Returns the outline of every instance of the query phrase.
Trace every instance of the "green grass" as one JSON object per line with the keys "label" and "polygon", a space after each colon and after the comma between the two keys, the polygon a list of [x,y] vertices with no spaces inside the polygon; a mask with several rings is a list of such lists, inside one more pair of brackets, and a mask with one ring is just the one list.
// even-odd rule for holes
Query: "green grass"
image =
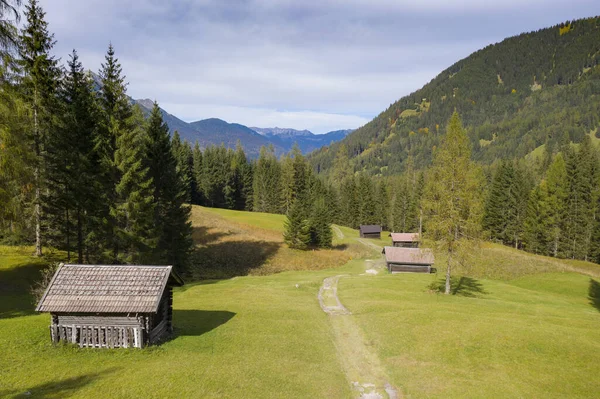
{"label": "green grass", "polygon": [[[452,297],[439,294],[434,288],[441,283],[444,254],[436,254],[440,275],[397,274],[361,275],[370,264],[360,258],[378,259],[378,252],[357,242],[358,231],[338,226],[344,237],[334,233],[336,249],[325,251],[292,251],[281,242],[283,216],[219,210],[193,207],[194,235],[200,255],[209,259],[196,267],[228,258],[232,263],[252,262],[253,268],[233,269],[235,278],[188,283],[174,292],[174,338],[160,346],[139,350],[97,350],[50,344],[47,314],[36,315],[28,287],[39,277],[39,269],[65,255],[57,252],[41,259],[31,258],[32,248],[0,247],[0,397],[62,398],[66,397],[231,398],[352,398],[350,379],[362,375],[361,364],[355,364],[349,358],[355,351],[365,359],[373,359],[372,376],[384,374],[407,398],[594,397],[600,390],[597,361],[600,356],[600,266],[586,262],[560,260],[537,256],[494,244],[483,244],[457,273],[471,277],[454,280]],[[350,275],[339,280],[338,293],[343,304],[354,314],[347,319],[332,321],[321,311],[316,296],[323,278],[339,274]],[[368,240],[377,245],[390,245],[386,232],[380,240]],[[265,255],[265,248],[275,248]]]}
{"label": "green grass", "polygon": [[339,288],[341,300],[353,313],[396,385],[409,397],[470,398],[526,397],[563,398],[586,398],[595,396],[600,389],[599,370],[597,360],[600,356],[600,306],[591,306],[588,296],[592,286],[598,292],[598,283],[588,277],[572,273],[529,276],[508,282],[468,280],[458,295],[448,296],[430,292],[427,288],[436,276],[403,274],[378,276],[369,278],[353,277],[341,280]]}
{"label": "green grass", "polygon": [[[262,397],[299,398],[316,397],[347,398],[350,391],[338,363],[326,316],[319,308],[315,294],[326,272],[284,273],[268,277],[248,277],[201,284],[189,284],[174,292],[174,322],[177,337],[161,346],[143,350],[94,350],[64,346],[52,347],[49,338],[49,314],[32,314],[33,305],[25,293],[27,284],[20,282],[34,274],[43,262],[6,254],[0,256],[0,281],[5,285],[19,284],[20,288],[14,292],[1,289],[0,298],[3,307],[0,316],[0,397],[16,397],[29,391],[32,397],[56,398],[85,397],[220,398],[253,398]],[[20,300],[11,300],[18,290]]]}

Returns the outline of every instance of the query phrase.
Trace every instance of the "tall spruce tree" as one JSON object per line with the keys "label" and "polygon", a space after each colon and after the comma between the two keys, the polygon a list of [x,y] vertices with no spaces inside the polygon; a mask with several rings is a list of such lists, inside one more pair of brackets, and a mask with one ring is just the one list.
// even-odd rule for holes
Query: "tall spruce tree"
{"label": "tall spruce tree", "polygon": [[311,220],[310,221],[310,228],[311,244],[319,248],[331,248],[333,235],[332,234],[330,216],[329,211],[323,197],[314,203]]}
{"label": "tall spruce tree", "polygon": [[386,184],[387,183],[383,181],[379,181],[376,185],[375,202],[375,223],[381,225],[385,229],[387,229],[389,224],[389,215],[390,201]]}
{"label": "tall spruce tree", "polygon": [[357,188],[358,202],[358,224],[363,225],[375,224],[377,222],[376,217],[376,208],[374,186],[370,178],[365,173],[361,173],[358,178]]}
{"label": "tall spruce tree", "polygon": [[527,215],[524,225],[524,244],[526,249],[531,252],[538,254],[546,255],[552,246],[553,238],[553,231],[551,227],[553,223],[552,214],[550,207],[548,188],[546,181],[542,181],[531,193],[528,203]]}
{"label": "tall spruce tree", "polygon": [[232,166],[234,186],[235,193],[234,198],[234,209],[239,210],[249,210],[248,207],[252,197],[252,168],[248,160],[240,142],[236,143],[236,150],[232,162]]}
{"label": "tall spruce tree", "polygon": [[563,232],[562,228],[564,223],[566,208],[566,202],[568,194],[568,184],[566,166],[563,156],[560,153],[555,156],[546,173],[546,182],[548,195],[547,199],[548,219],[547,225],[552,237],[548,254],[555,257],[564,256],[563,249],[560,245],[563,241]]}
{"label": "tall spruce tree", "polygon": [[440,250],[446,253],[447,264],[446,271],[445,293],[450,295],[452,267],[460,262],[472,245],[472,240],[478,237],[481,224],[481,173],[470,159],[471,153],[470,143],[456,110],[449,121],[446,134],[440,146],[435,152],[433,163],[429,173],[424,194],[423,207],[426,217],[426,231],[428,236],[435,241]]}
{"label": "tall spruce tree", "polygon": [[117,222],[117,237],[121,251],[118,261],[135,264],[152,263],[154,252],[158,242],[158,229],[160,225],[155,224],[155,212],[153,180],[149,175],[149,168],[145,161],[148,141],[144,117],[140,108],[136,105],[133,109],[131,120],[127,122],[133,128],[125,130],[116,140],[115,163],[120,175],[120,180],[116,186],[117,202],[115,207],[111,211],[111,215]]}
{"label": "tall spruce tree", "polygon": [[566,148],[566,166],[568,186],[568,193],[566,199],[566,207],[565,218],[563,222],[563,241],[565,256],[574,259],[586,259],[590,249],[594,218],[597,202],[598,160],[589,136],[585,136],[577,151]]}
{"label": "tall spruce tree", "polygon": [[29,166],[35,163],[35,155],[29,140],[23,139],[30,134],[31,118],[30,110],[20,93],[19,89],[12,79],[4,64],[0,64],[0,127],[0,238],[3,242],[16,243],[28,241],[32,238],[30,218],[22,216],[31,214],[28,204],[30,197],[30,188],[33,184],[33,169]]}
{"label": "tall spruce tree", "polygon": [[42,201],[41,194],[44,187],[44,155],[48,136],[56,126],[55,116],[57,108],[57,92],[59,84],[60,72],[57,61],[50,53],[55,43],[53,35],[48,31],[48,24],[45,19],[45,13],[36,0],[30,0],[25,8],[25,15],[26,21],[20,36],[20,64],[23,74],[22,87],[25,101],[32,111],[32,122],[30,138],[35,156],[33,164],[34,187],[33,210],[33,216],[35,223],[35,252],[37,256],[42,256]]}
{"label": "tall spruce tree", "polygon": [[68,71],[64,78],[60,98],[62,106],[59,125],[48,138],[47,149],[45,157],[47,186],[44,212],[49,223],[48,232],[55,237],[55,246],[67,249],[69,261],[72,247],[76,250],[78,263],[84,263],[84,252],[90,253],[87,244],[100,205],[97,199],[101,197],[101,190],[96,179],[97,169],[97,159],[94,150],[98,114],[91,79],[85,73],[76,51],[74,49],[68,62]]}
{"label": "tall spruce tree", "polygon": [[100,241],[107,258],[118,262],[119,254],[119,241],[117,235],[117,221],[115,217],[118,198],[116,190],[117,185],[121,179],[121,173],[115,160],[115,154],[117,146],[117,139],[134,127],[130,126],[132,112],[132,108],[126,93],[126,85],[121,66],[115,55],[114,47],[110,44],[99,74],[102,86],[99,96],[99,102],[101,115],[96,143],[96,151],[98,155],[99,163],[98,167],[101,172],[101,181],[103,188],[103,194],[101,200],[104,205],[101,214],[103,237]]}
{"label": "tall spruce tree", "polygon": [[299,249],[306,249],[311,243],[311,224],[308,216],[306,198],[302,197],[298,197],[292,204],[289,211],[288,211],[286,220],[284,224],[284,241],[290,248]]}
{"label": "tall spruce tree", "polygon": [[338,223],[357,229],[360,223],[358,194],[357,191],[356,180],[353,176],[349,176],[341,182],[340,191],[339,210]]}
{"label": "tall spruce tree", "polygon": [[254,169],[253,186],[253,210],[258,212],[281,213],[282,208],[281,199],[281,167],[275,156],[273,147],[261,147],[259,158]]}
{"label": "tall spruce tree", "polygon": [[195,186],[195,189],[193,193],[192,202],[198,205],[204,205],[204,198],[202,190],[203,178],[203,156],[198,142],[196,142],[193,149],[193,170]]}
{"label": "tall spruce tree", "polygon": [[157,103],[155,103],[148,122],[147,166],[153,182],[154,198],[154,224],[158,229],[158,239],[154,258],[159,261],[171,264],[180,269],[187,265],[192,245],[191,234],[192,228],[189,219],[191,208],[185,203],[186,197],[186,188],[181,175],[177,170],[177,161],[172,153],[168,127],[164,121]]}
{"label": "tall spruce tree", "polygon": [[181,141],[178,131],[174,131],[172,138],[172,150],[177,161],[178,174],[179,172],[183,178],[184,184],[186,187],[186,201],[191,202],[195,184],[193,169],[193,153],[190,144],[186,141]]}

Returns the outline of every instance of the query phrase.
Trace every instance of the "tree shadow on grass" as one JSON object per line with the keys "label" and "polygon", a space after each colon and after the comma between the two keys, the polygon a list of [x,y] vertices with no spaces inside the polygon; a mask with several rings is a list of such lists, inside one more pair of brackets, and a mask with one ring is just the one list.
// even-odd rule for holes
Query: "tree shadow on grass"
{"label": "tree shadow on grass", "polygon": [[600,311],[600,283],[593,279],[590,279],[588,295],[588,299],[589,299],[591,305],[599,311]]}
{"label": "tree shadow on grass", "polygon": [[35,314],[35,301],[30,292],[31,287],[41,276],[40,271],[45,267],[39,264],[28,264],[20,266],[16,266],[10,269],[0,270],[0,319],[25,316]]}
{"label": "tree shadow on grass", "polygon": [[175,337],[180,336],[199,336],[211,331],[216,328],[226,323],[236,315],[236,313],[225,311],[186,310],[175,309],[173,312],[173,322]]}
{"label": "tree shadow on grass", "polygon": [[344,251],[345,250],[349,247],[348,244],[340,244],[336,245],[333,245],[331,249],[340,251]]}
{"label": "tree shadow on grass", "polygon": [[194,226],[192,232],[192,239],[195,244],[206,245],[213,243],[218,240],[222,237],[229,236],[235,233],[215,232],[210,232],[211,228],[204,226]]}
{"label": "tree shadow on grass", "polygon": [[[468,297],[478,297],[482,295],[489,294],[484,289],[482,284],[476,279],[469,277],[462,276],[460,277],[451,277],[451,294],[454,295]],[[443,278],[438,281],[434,281],[429,287],[431,291],[443,293],[445,292],[445,278]]]}
{"label": "tree shadow on grass", "polygon": [[258,268],[265,264],[269,259],[273,257],[283,244],[278,242],[256,241],[225,241],[207,245],[203,247],[198,247],[193,251],[191,264],[187,271],[187,278],[196,279],[222,279],[248,275],[251,270]]}
{"label": "tree shadow on grass", "polygon": [[98,378],[106,375],[114,373],[120,369],[115,367],[96,373],[83,375],[52,382],[45,383],[30,387],[22,391],[0,391],[0,397],[5,398],[36,398],[51,399],[68,397],[76,393],[76,391],[89,384]]}

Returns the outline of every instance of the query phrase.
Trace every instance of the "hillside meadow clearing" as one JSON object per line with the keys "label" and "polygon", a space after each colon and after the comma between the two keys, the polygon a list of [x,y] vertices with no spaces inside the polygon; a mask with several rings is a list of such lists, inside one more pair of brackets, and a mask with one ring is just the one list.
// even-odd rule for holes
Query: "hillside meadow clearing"
{"label": "hillside meadow clearing", "polygon": [[[369,351],[403,398],[572,397],[589,398],[600,392],[600,372],[597,361],[600,355],[600,266],[584,262],[573,262],[535,256],[494,244],[483,244],[461,272],[469,277],[455,276],[452,297],[436,293],[443,275],[387,274],[381,266],[381,256],[374,247],[387,244],[385,234],[370,247],[358,241],[358,232],[339,226],[332,250],[300,252],[288,249],[282,242],[283,216],[193,207],[193,222],[198,251],[194,268],[187,272],[187,285],[174,291],[174,338],[162,345],[145,349],[96,350],[60,345],[53,347],[48,336],[49,314],[36,314],[29,289],[46,263],[65,258],[59,251],[39,260],[31,257],[32,248],[0,247],[0,397],[62,398],[67,397],[89,397],[318,398],[345,398],[358,396],[349,366],[354,352]],[[337,294],[351,314],[336,320],[322,311],[316,297],[324,277],[340,275]],[[351,335],[335,329],[350,323],[359,327]],[[377,266],[379,275],[367,275],[364,270]]]}

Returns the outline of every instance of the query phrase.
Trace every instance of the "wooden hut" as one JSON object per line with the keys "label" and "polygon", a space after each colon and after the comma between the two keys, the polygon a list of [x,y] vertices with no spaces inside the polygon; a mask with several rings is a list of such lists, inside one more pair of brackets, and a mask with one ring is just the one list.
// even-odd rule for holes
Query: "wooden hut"
{"label": "wooden hut", "polygon": [[394,247],[413,248],[418,248],[420,239],[419,233],[391,233],[390,235],[392,239],[392,243]]}
{"label": "wooden hut", "polygon": [[139,348],[162,341],[172,334],[172,286],[183,286],[183,281],[170,266],[93,265],[64,264],[58,268],[36,309],[40,312],[49,312],[51,316],[50,332],[53,343],[63,341],[77,344],[81,347],[109,348],[124,347],[135,347]]}
{"label": "wooden hut", "polygon": [[382,229],[380,225],[360,225],[359,230],[361,239],[362,238],[380,238]]}
{"label": "wooden hut", "polygon": [[385,256],[388,269],[391,273],[408,272],[431,273],[431,267],[434,263],[434,257],[432,251],[429,249],[413,248],[393,247],[387,246],[382,250]]}

